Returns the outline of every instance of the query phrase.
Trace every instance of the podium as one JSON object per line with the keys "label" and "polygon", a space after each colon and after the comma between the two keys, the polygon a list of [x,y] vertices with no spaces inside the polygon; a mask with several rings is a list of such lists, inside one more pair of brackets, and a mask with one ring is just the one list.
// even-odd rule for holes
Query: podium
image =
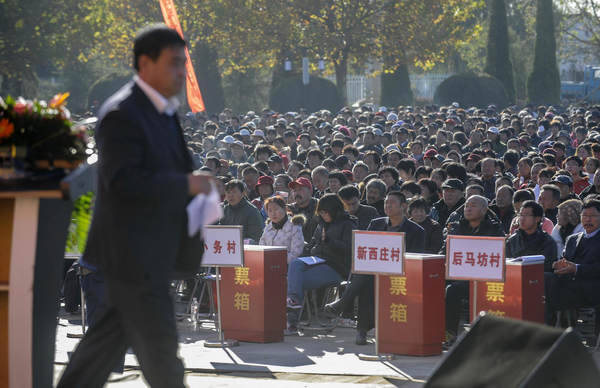
{"label": "podium", "polygon": [[405,276],[393,276],[379,275],[376,284],[376,308],[377,326],[376,331],[379,353],[424,356],[441,354],[445,331],[445,255],[434,255],[405,253]]}
{"label": "podium", "polygon": [[266,246],[244,245],[244,267],[226,268],[221,268],[221,310],[222,328],[226,339],[234,339],[239,341],[264,343],[271,342],[283,342],[286,323],[286,301],[287,251],[285,247],[274,247]]}
{"label": "podium", "polygon": [[51,387],[53,380],[53,367],[55,351],[56,319],[59,306],[58,302],[65,247],[73,204],[72,200],[93,189],[93,174],[96,170],[90,166],[81,166],[66,178],[40,184],[0,184],[0,386],[14,388]]}
{"label": "podium", "polygon": [[[506,260],[506,282],[477,282],[477,312],[485,311],[489,314],[544,324],[544,261],[522,262],[515,262]],[[473,282],[470,282],[470,300],[473,301]],[[473,317],[473,308],[471,303],[470,312]]]}

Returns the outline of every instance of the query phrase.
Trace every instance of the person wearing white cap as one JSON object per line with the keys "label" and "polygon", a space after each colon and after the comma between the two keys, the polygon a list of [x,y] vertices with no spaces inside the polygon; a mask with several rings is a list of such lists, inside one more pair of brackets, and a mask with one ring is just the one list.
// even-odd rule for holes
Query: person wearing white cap
{"label": "person wearing white cap", "polygon": [[499,156],[503,156],[507,149],[506,144],[500,141],[499,132],[500,132],[499,128],[493,126],[487,129],[488,136],[488,139],[491,141],[492,145],[492,150]]}
{"label": "person wearing white cap", "polygon": [[242,128],[240,131],[240,135],[243,136],[250,136],[250,131],[246,128]]}
{"label": "person wearing white cap", "polygon": [[247,156],[244,149],[244,145],[242,141],[237,140],[230,144],[231,156],[231,158],[234,163],[242,163],[247,162]]}
{"label": "person wearing white cap", "polygon": [[219,141],[225,144],[230,145],[235,142],[235,140],[232,135],[228,135]]}
{"label": "person wearing white cap", "polygon": [[260,138],[264,139],[265,137],[264,131],[259,129],[257,129],[253,132],[252,136],[256,137],[260,137]]}

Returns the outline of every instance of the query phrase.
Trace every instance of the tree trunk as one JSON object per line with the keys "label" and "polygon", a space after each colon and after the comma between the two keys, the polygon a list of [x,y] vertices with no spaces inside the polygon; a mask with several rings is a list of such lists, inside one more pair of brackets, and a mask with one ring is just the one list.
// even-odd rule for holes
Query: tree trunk
{"label": "tree trunk", "polygon": [[346,80],[347,78],[347,58],[341,59],[339,64],[337,63],[335,64],[336,82],[337,89],[340,94],[342,100],[344,105],[348,105]]}
{"label": "tree trunk", "polygon": [[204,100],[207,113],[212,114],[218,114],[225,108],[225,101],[224,92],[222,84],[222,78],[218,66],[218,55],[216,49],[203,42],[199,41],[192,52],[192,56],[194,63],[199,86],[201,92]]}

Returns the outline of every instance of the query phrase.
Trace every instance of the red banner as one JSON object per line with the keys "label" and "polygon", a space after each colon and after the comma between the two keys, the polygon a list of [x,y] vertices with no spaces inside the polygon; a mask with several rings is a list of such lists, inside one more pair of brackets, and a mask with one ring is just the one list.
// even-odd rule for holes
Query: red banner
{"label": "red banner", "polygon": [[[187,47],[185,48],[186,60],[186,67],[187,73],[186,78],[186,90],[188,103],[193,113],[205,111],[205,106],[189,54]],[[163,17],[167,26],[177,31],[183,39],[183,35],[180,23],[178,18],[173,0],[159,0]]]}

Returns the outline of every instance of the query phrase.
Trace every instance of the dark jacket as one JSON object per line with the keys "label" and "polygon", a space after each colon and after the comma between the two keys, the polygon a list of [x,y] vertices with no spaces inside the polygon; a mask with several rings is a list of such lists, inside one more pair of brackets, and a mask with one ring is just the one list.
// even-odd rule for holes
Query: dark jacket
{"label": "dark jacket", "polygon": [[510,232],[510,228],[512,221],[515,216],[514,208],[511,206],[502,213],[501,209],[494,203],[488,208],[491,210],[497,215],[502,224],[505,235]]}
{"label": "dark jacket", "polygon": [[243,225],[243,238],[246,239],[248,238],[253,240],[257,243],[262,235],[264,227],[264,222],[260,211],[245,198],[244,197],[238,204],[234,206],[226,204],[223,209],[224,214],[222,218],[219,222],[220,225]]}
{"label": "dark jacket", "polygon": [[449,208],[444,201],[443,198],[436,202],[433,206],[430,216],[432,220],[436,221],[443,227],[445,227],[449,217],[451,213],[452,213],[462,206],[463,206],[466,201],[463,196],[452,208]]}
{"label": "dark jacket", "polygon": [[362,230],[366,230],[370,222],[374,219],[379,217],[378,211],[374,207],[367,205],[359,205],[358,211],[353,215],[358,218],[358,229]]}
{"label": "dark jacket", "polygon": [[362,205],[374,207],[377,211],[379,215],[379,217],[385,217],[384,204],[384,199],[382,199],[372,204],[367,203],[367,201],[366,200],[361,203]]}
{"label": "dark jacket", "polygon": [[475,230],[470,226],[469,221],[464,218],[464,216],[458,221],[449,223],[444,230],[442,247],[439,253],[444,255],[446,252],[446,242],[447,236],[451,235],[474,236],[487,236],[496,237],[505,236],[500,222],[490,217],[487,213],[483,220]]}
{"label": "dark jacket", "polygon": [[495,191],[496,187],[495,184],[496,180],[496,176],[494,176],[488,179],[482,179],[483,186],[484,190],[484,196],[490,200],[490,201],[494,199],[495,197]]}
{"label": "dark jacket", "polygon": [[421,226],[424,230],[425,234],[425,245],[424,253],[437,254],[441,248],[442,244],[443,233],[443,229],[441,225],[435,221],[433,221],[429,216],[421,223],[417,225]]}
{"label": "dark jacket", "polygon": [[96,203],[84,257],[85,262],[102,270],[108,277],[137,283],[166,281],[182,254],[191,252],[197,257],[202,245],[199,238],[187,238],[187,222],[186,207],[189,201],[187,175],[193,169],[193,161],[185,145],[178,119],[159,113],[144,92],[132,81],[108,99],[101,109],[95,135],[99,153]]}
{"label": "dark jacket", "polygon": [[405,248],[406,252],[417,253],[425,253],[425,233],[423,228],[416,223],[406,218],[404,220],[400,225],[393,227],[390,224],[389,217],[383,217],[372,220],[367,229],[368,231],[380,231],[401,232],[405,232]]}
{"label": "dark jacket", "polygon": [[[352,245],[352,230],[357,229],[358,225],[358,220],[353,216],[345,213],[336,220],[330,223],[319,222],[315,230],[311,240],[304,248],[304,255],[310,255],[319,257],[325,260],[327,264],[337,271],[343,279],[347,279],[351,267]],[[322,229],[325,228],[325,240],[322,240]]]}
{"label": "dark jacket", "polygon": [[308,205],[304,208],[300,208],[296,203],[294,203],[288,206],[293,215],[297,215],[300,214],[304,216],[306,220],[302,229],[305,242],[310,242],[317,226],[319,221],[319,217],[315,213],[317,202],[316,198],[311,198]]}
{"label": "dark jacket", "polygon": [[552,221],[555,226],[557,223],[557,217],[558,209],[556,206],[555,208],[546,210],[544,210],[544,216]]}
{"label": "dark jacket", "polygon": [[591,186],[587,186],[580,194],[579,197],[583,200],[588,196],[594,194],[600,194],[594,185],[589,185]]}
{"label": "dark jacket", "polygon": [[583,232],[568,236],[565,246],[563,257],[569,261],[576,263],[578,266],[577,271],[575,276],[575,280],[592,280],[596,282],[596,288],[592,291],[596,293],[600,292],[600,232],[591,238],[585,238]]}
{"label": "dark jacket", "polygon": [[557,258],[557,251],[556,244],[550,235],[538,228],[538,229],[532,236],[526,235],[520,228],[508,238],[506,242],[506,249],[505,256],[509,258],[532,255],[544,255],[544,272],[552,272],[552,264]]}

